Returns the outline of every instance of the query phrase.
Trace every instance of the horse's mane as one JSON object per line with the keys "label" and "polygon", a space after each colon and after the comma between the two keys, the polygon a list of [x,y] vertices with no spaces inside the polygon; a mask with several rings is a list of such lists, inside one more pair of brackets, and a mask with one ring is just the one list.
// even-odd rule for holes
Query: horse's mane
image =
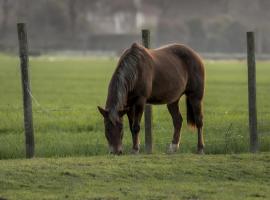
{"label": "horse's mane", "polygon": [[135,43],[129,49],[125,50],[123,54],[120,58],[116,69],[109,84],[108,95],[106,104],[106,108],[109,112],[109,116],[111,120],[116,120],[118,117],[118,111],[124,109],[127,98],[128,93],[134,89],[138,76],[138,64],[142,61],[145,56],[145,48]]}

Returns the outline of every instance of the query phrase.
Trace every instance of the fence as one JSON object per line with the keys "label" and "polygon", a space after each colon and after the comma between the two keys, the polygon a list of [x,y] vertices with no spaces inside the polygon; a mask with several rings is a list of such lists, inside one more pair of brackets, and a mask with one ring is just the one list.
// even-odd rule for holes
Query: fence
{"label": "fence", "polygon": [[[69,124],[75,123],[76,117],[68,117],[74,114],[78,119],[82,115],[83,111],[89,111],[84,107],[76,106],[76,108],[71,107],[74,105],[64,106],[60,109],[48,108],[44,108],[40,102],[38,96],[37,100],[35,90],[32,95],[29,85],[23,90],[27,92],[26,93],[26,100],[25,106],[29,108],[25,108],[25,112],[30,111],[29,106],[31,106],[29,99],[33,99],[35,108],[34,111],[34,119],[38,122],[40,117],[44,115],[48,122],[46,126],[53,126],[57,127],[57,123],[59,125],[59,129],[65,129],[65,124],[70,129],[72,133],[81,132],[85,134],[81,141],[83,146],[85,138],[87,138],[86,132],[91,132],[92,135],[97,129],[102,130],[101,118],[96,119],[91,116],[90,120],[97,121],[95,125],[84,125],[89,123],[86,122],[81,125],[77,124],[73,126]],[[152,129],[155,132],[173,132],[167,129],[167,124],[166,126],[162,125],[162,121],[169,120],[166,117],[166,110],[162,109],[155,109],[152,111],[150,107],[146,108],[145,117],[146,127],[145,134],[145,142],[146,144],[145,151],[150,154],[153,150],[154,145],[154,149],[163,148],[164,146],[164,141],[160,139],[157,135],[152,133]],[[254,71],[249,70],[249,90],[249,94],[253,94],[249,97],[250,112],[250,150],[255,153],[258,149],[258,144],[260,140],[258,140],[258,136],[256,132],[256,109],[254,109],[256,104],[255,87],[255,66],[254,47],[252,51],[252,40],[251,40],[249,51],[249,55],[250,61],[248,66]],[[231,134],[232,130],[237,126],[232,123],[230,123],[222,128],[216,130],[219,131],[223,129],[224,133],[224,138],[216,139],[214,143],[218,145],[222,144],[227,151],[228,152],[235,139]],[[31,133],[31,127],[29,132],[27,128],[31,119],[30,112],[27,114],[25,114],[25,120],[26,126],[25,132],[26,138],[29,137],[26,141],[27,157],[30,157],[34,155],[34,137]],[[94,151],[97,153],[101,150],[98,149],[102,146],[100,140],[105,140],[103,135],[99,136],[95,135],[96,139],[96,145],[89,146],[89,144],[85,145],[85,148],[80,151],[85,151],[86,148],[95,149]],[[145,30],[142,33],[143,41],[144,45],[148,47],[150,38],[149,37],[149,32]],[[49,91],[56,90],[58,90],[58,96],[64,88],[58,89],[51,86],[49,90],[48,85],[51,83],[47,82],[47,87]],[[27,62],[27,55],[23,54],[22,59],[22,65]],[[63,140],[69,143],[73,141],[69,138],[59,138],[59,142]],[[169,144],[172,134],[168,134],[166,140]],[[69,75],[70,79],[65,81],[71,81],[72,79],[76,79],[75,75]],[[58,143],[57,145],[66,150],[70,145],[62,146]],[[93,96],[98,94],[93,86],[92,91]],[[83,76],[75,81],[85,81]],[[212,111],[207,110],[208,106],[206,104],[206,110],[205,112],[209,114]],[[74,98],[80,98],[80,95],[74,94]],[[154,119],[151,119],[151,111],[153,113]],[[35,127],[39,127],[39,123],[35,123]],[[71,92],[70,88],[64,92]],[[78,70],[84,70],[83,66],[82,68],[78,68]],[[106,89],[105,83],[101,83]],[[92,115],[96,112],[91,110]],[[38,139],[37,142],[42,145],[39,141],[41,139]],[[47,144],[53,143],[53,141],[48,142]],[[104,67],[104,72],[108,69]],[[28,121],[26,116],[30,116]],[[49,148],[49,146],[47,147],[44,146],[44,149]],[[46,98],[49,98],[50,92]],[[50,58],[47,62],[51,62]],[[65,73],[60,71],[59,71],[59,73]],[[72,85],[66,84],[70,87]],[[108,62],[112,62],[109,59]],[[54,76],[51,73],[50,76]],[[62,98],[57,96],[56,98]],[[185,145],[184,141],[182,145]],[[104,96],[106,91],[104,91]],[[180,104],[183,106],[183,103]],[[61,76],[62,78],[65,76]],[[216,113],[212,113],[214,115]],[[60,126],[60,122],[62,123]],[[76,137],[75,135],[73,139]],[[76,102],[77,100],[73,101]]]}

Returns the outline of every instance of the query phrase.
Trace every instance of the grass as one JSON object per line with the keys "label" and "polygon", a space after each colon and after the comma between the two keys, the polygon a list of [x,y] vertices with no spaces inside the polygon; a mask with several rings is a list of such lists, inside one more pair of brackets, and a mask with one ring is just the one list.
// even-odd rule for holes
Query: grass
{"label": "grass", "polygon": [[210,200],[218,199],[222,200],[241,199],[249,200],[270,198],[270,153],[263,153],[254,155],[249,154],[227,155],[209,155],[201,156],[192,154],[170,155],[151,155],[147,156],[143,155],[135,156],[102,156],[67,158],[37,158],[30,160],[25,160],[17,159],[0,161],[0,199],[18,199],[22,200],[39,199],[87,199],[91,200],[134,199],[161,199]]}
{"label": "grass", "polygon": [[[103,59],[85,58],[41,57],[30,59],[30,67],[32,91],[34,97],[33,104],[34,125],[36,144],[36,157],[103,155],[107,154],[107,146],[104,135],[103,121],[97,110],[97,105],[104,105],[106,99],[108,83],[117,62],[114,58]],[[247,87],[246,63],[242,61],[205,61],[207,78],[206,93],[204,106],[205,120],[204,126],[206,149],[206,153],[211,154],[248,152],[248,136]],[[0,55],[0,145],[0,159],[11,158],[21,158],[25,156],[24,143],[21,86],[19,63],[18,57]],[[270,81],[269,77],[270,71],[269,62],[257,62],[257,76],[258,124],[260,135],[260,151],[270,151]],[[154,111],[154,153],[165,153],[172,136],[172,122],[165,106],[155,106]],[[196,151],[197,135],[184,124],[182,131],[182,140],[180,152],[191,153]],[[126,125],[124,141],[126,154],[128,153],[131,145],[131,137]],[[185,120],[185,105],[183,97],[180,107]],[[141,143],[144,144],[144,132],[141,131]]]}

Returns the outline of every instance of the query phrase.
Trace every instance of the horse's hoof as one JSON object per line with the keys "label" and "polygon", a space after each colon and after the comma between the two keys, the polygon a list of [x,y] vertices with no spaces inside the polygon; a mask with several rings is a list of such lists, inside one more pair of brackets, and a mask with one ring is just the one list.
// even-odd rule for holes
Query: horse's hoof
{"label": "horse's hoof", "polygon": [[198,149],[197,152],[197,154],[202,155],[204,155],[205,154],[203,149]]}
{"label": "horse's hoof", "polygon": [[139,149],[132,149],[131,153],[135,155],[139,154]]}
{"label": "horse's hoof", "polygon": [[175,144],[171,143],[168,150],[168,153],[173,153],[177,152],[177,151],[179,148],[179,144]]}

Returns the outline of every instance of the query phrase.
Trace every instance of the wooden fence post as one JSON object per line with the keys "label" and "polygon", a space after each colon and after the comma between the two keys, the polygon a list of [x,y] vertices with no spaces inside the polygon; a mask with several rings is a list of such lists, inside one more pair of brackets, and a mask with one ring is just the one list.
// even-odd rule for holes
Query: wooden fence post
{"label": "wooden fence post", "polygon": [[[153,149],[153,145],[152,124],[152,106],[148,104],[146,104],[144,113],[145,125],[145,149],[146,153],[151,154]],[[142,41],[143,45],[147,48],[150,48],[150,31],[146,29],[143,29],[142,32]]]}
{"label": "wooden fence post", "polygon": [[22,89],[23,95],[24,117],[25,138],[26,150],[26,157],[31,159],[34,155],[35,146],[34,141],[34,132],[33,128],[32,111],[32,103],[30,94],[31,92],[30,88],[30,84],[28,72],[28,47],[27,38],[26,25],[23,23],[18,23],[17,26],[19,45],[20,62],[21,70]]}
{"label": "wooden fence post", "polygon": [[258,143],[257,123],[257,119],[256,98],[256,73],[255,52],[255,48],[254,33],[252,32],[247,32],[247,53],[248,73],[248,94],[249,114],[249,121],[250,141],[250,152],[254,153],[258,151],[259,144]]}

